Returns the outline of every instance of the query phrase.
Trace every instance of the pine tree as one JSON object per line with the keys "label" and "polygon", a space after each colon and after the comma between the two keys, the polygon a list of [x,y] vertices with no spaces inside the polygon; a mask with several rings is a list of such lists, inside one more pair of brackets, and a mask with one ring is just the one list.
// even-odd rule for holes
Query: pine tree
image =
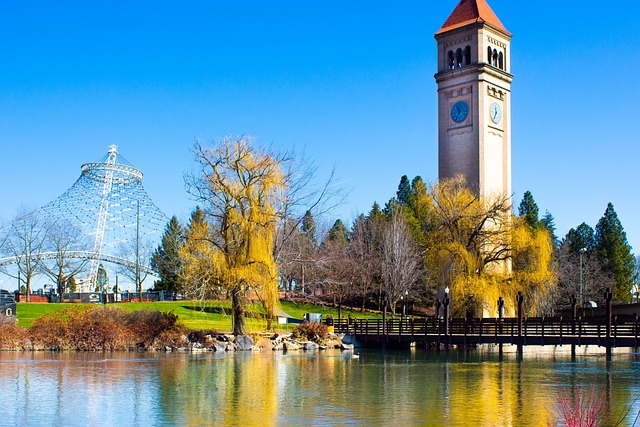
{"label": "pine tree", "polygon": [[528,225],[534,228],[538,228],[540,226],[539,213],[539,208],[534,199],[530,191],[526,191],[522,200],[518,208],[519,217],[523,217]]}
{"label": "pine tree", "polygon": [[409,179],[405,174],[401,179],[398,188],[396,199],[400,205],[407,205],[411,208],[413,206],[414,196]]}
{"label": "pine tree", "polygon": [[167,225],[160,244],[153,254],[151,260],[152,268],[158,273],[160,280],[154,283],[155,290],[163,290],[176,291],[181,289],[179,277],[181,263],[179,253],[180,247],[183,243],[184,231],[176,216],[173,216]]}
{"label": "pine tree", "polygon": [[630,301],[634,275],[635,261],[631,247],[628,243],[623,227],[614,209],[613,205],[609,203],[603,217],[601,218],[596,226],[595,239],[595,249],[598,257],[605,270],[609,272],[613,277],[615,281],[615,299],[622,301]]}
{"label": "pine tree", "polygon": [[74,276],[72,276],[67,280],[66,285],[67,291],[72,293],[76,292],[77,288],[77,284],[76,280]]}
{"label": "pine tree", "polygon": [[575,254],[580,252],[581,250],[592,251],[595,245],[594,234],[594,229],[584,222],[574,229],[570,229],[565,238],[568,242],[570,246],[570,251]]}
{"label": "pine tree", "polygon": [[380,221],[384,219],[384,215],[381,209],[380,210],[380,205],[376,202],[375,201],[370,212],[368,216],[367,215],[367,219],[369,219],[373,218]]}
{"label": "pine tree", "polygon": [[556,227],[555,220],[553,216],[549,211],[545,211],[545,214],[540,221],[541,225],[549,231],[552,240],[553,246],[557,248],[559,243],[558,238],[556,234]]}
{"label": "pine tree", "polygon": [[426,196],[428,191],[427,187],[423,180],[420,176],[416,176],[411,182],[411,186],[413,194],[415,198]]}
{"label": "pine tree", "polygon": [[349,232],[347,228],[342,221],[338,219],[331,228],[328,233],[327,238],[328,241],[333,243],[346,244],[348,241]]}
{"label": "pine tree", "polygon": [[304,235],[308,237],[309,240],[315,244],[317,241],[316,235],[317,231],[315,220],[311,212],[312,211],[307,210],[302,220],[301,229]]}
{"label": "pine tree", "polygon": [[106,292],[108,289],[108,285],[109,281],[107,272],[102,262],[99,266],[96,277],[96,285],[95,292]]}

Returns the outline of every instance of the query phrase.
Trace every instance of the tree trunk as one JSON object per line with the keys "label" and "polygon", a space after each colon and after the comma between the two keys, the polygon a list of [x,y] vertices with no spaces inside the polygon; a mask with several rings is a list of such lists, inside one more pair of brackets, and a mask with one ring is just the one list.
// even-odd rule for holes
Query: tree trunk
{"label": "tree trunk", "polygon": [[30,275],[27,275],[26,282],[26,302],[30,302],[31,288],[31,279]]}
{"label": "tree trunk", "polygon": [[245,300],[243,292],[241,286],[233,286],[232,293],[233,323],[233,331],[234,335],[238,336],[246,334],[245,323]]}
{"label": "tree trunk", "polygon": [[60,298],[59,302],[63,302],[63,298],[64,286],[65,278],[62,271],[60,271],[57,278],[57,283],[59,298]]}

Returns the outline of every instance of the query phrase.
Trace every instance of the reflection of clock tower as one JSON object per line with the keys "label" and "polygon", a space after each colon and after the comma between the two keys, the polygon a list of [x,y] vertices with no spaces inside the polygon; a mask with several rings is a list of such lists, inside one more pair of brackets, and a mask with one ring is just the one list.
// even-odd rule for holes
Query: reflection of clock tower
{"label": "reflection of clock tower", "polygon": [[484,0],[460,0],[459,4],[435,36],[438,46],[438,72],[435,76],[438,85],[439,133],[439,179],[448,178],[463,174],[469,185],[481,199],[501,195],[511,197],[511,106],[510,85],[513,77],[510,73],[510,45],[511,35]]}

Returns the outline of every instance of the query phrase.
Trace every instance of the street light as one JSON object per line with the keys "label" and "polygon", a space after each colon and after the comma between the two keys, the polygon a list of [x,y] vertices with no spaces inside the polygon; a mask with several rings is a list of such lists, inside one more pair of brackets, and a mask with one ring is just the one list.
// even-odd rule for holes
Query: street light
{"label": "street light", "polygon": [[445,335],[449,335],[449,307],[450,301],[449,294],[450,290],[448,286],[446,286],[444,290],[445,292],[445,296],[443,302],[444,309],[445,327]]}
{"label": "street light", "polygon": [[579,252],[580,252],[579,257],[580,255],[580,266],[579,264],[580,272],[580,286],[579,284],[580,290],[580,307],[584,309],[584,296],[583,275],[583,255],[586,251],[588,249],[584,248],[581,248]]}
{"label": "street light", "polygon": [[405,290],[405,295],[403,311],[404,309],[404,315],[408,320],[408,290]]}

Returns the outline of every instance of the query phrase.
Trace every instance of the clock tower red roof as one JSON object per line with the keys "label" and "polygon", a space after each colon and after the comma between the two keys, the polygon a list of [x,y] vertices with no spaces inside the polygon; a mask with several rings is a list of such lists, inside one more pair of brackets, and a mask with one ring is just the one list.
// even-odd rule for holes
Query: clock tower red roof
{"label": "clock tower red roof", "polygon": [[511,37],[511,33],[506,29],[489,6],[485,0],[460,0],[460,2],[441,28],[435,35],[438,35],[454,29],[478,22],[485,23]]}

